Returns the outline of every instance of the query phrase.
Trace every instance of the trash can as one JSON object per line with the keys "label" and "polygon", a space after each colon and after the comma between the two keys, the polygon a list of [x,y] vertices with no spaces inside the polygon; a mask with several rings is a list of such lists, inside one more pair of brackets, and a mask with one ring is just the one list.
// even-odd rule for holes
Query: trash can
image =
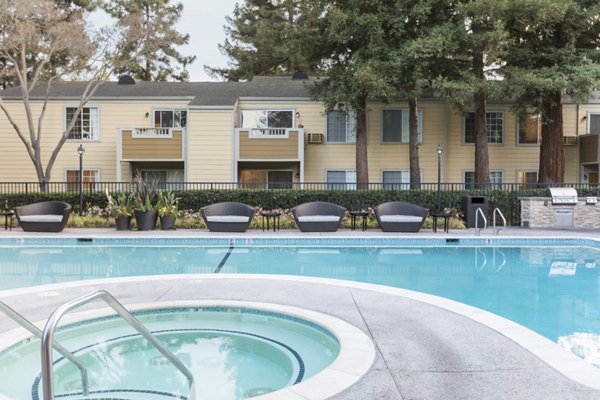
{"label": "trash can", "polygon": [[[478,208],[481,208],[484,215],[488,218],[488,201],[486,196],[462,196],[462,208],[464,213],[465,219],[466,224],[468,228],[475,228],[476,214]],[[483,227],[483,221],[480,216],[479,227]]]}

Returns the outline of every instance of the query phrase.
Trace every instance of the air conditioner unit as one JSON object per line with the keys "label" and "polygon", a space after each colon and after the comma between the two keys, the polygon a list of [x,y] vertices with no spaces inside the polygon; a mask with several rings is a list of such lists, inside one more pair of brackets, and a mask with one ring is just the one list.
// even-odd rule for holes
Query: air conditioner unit
{"label": "air conditioner unit", "polygon": [[325,136],[321,133],[308,133],[307,136],[307,143],[312,144],[319,144],[323,143],[324,137]]}
{"label": "air conditioner unit", "polygon": [[563,139],[563,145],[566,146],[572,146],[577,145],[577,137],[575,136],[564,136]]}

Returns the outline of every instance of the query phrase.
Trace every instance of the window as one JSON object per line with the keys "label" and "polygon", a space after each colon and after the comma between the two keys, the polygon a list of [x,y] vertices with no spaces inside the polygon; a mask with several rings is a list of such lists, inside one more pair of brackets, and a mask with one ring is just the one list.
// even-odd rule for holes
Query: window
{"label": "window", "polygon": [[[486,115],[487,125],[488,143],[493,144],[499,144],[503,143],[503,134],[504,116],[503,112],[487,112]],[[464,140],[466,144],[475,143],[474,120],[474,112],[469,112],[465,114],[465,121]]]}
{"label": "window", "polygon": [[343,111],[330,111],[327,115],[327,142],[338,143],[352,143],[356,142],[356,129],[357,121],[356,112],[352,111],[345,112]]}
{"label": "window", "polygon": [[341,190],[351,190],[356,189],[356,171],[352,170],[331,170],[326,173],[327,188],[330,190],[334,189]]}
{"label": "window", "polygon": [[533,188],[537,188],[538,175],[538,171],[517,171],[517,181],[520,185],[522,189]]}
{"label": "window", "polygon": [[541,144],[541,119],[540,115],[534,115],[528,114],[519,117],[518,124],[518,144]]}
{"label": "window", "polygon": [[157,182],[159,188],[174,190],[183,189],[184,175],[184,170],[141,170],[141,176],[143,181],[150,182]]}
{"label": "window", "polygon": [[154,118],[155,128],[185,128],[187,125],[187,112],[182,110],[154,110]]}
{"label": "window", "polygon": [[[502,189],[503,179],[503,171],[490,171],[490,183],[492,189]],[[465,189],[475,189],[475,175],[474,171],[465,171],[464,174]]]}
{"label": "window", "polygon": [[[410,170],[397,170],[395,171],[383,171],[382,175],[383,181],[383,189],[401,190],[405,190],[410,189]],[[422,170],[420,171],[421,181],[423,180]]]}
{"label": "window", "polygon": [[293,171],[279,170],[240,170],[240,180],[242,183],[242,188],[249,189],[291,189],[293,186]]}
{"label": "window", "polygon": [[600,114],[590,114],[592,113],[588,114],[588,133],[593,134],[600,134]]}
{"label": "window", "polygon": [[[382,115],[382,142],[387,143],[409,143],[409,109],[403,109],[401,110],[383,110]],[[417,110],[418,132],[418,142],[422,144],[423,138],[423,127],[422,110]]]}
{"label": "window", "polygon": [[[84,190],[95,190],[96,186],[95,183],[99,182],[99,170],[95,169],[83,169],[83,186]],[[79,191],[79,182],[80,182],[78,169],[68,169],[65,174],[67,185],[67,191]]]}
{"label": "window", "polygon": [[[83,107],[76,120],[68,137],[69,139],[86,140],[99,140],[99,111],[97,107]],[[78,108],[79,107],[66,107],[66,116],[65,127],[68,127],[72,121]]]}
{"label": "window", "polygon": [[294,121],[294,115],[292,110],[241,110],[241,128],[254,128],[258,129],[265,128],[292,128]]}

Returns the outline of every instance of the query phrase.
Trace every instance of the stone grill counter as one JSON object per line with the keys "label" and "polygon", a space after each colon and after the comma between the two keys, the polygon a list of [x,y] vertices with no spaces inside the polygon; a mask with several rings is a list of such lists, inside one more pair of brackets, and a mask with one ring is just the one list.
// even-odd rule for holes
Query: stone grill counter
{"label": "stone grill counter", "polygon": [[525,197],[519,199],[521,203],[521,223],[522,227],[537,228],[580,229],[587,229],[600,228],[600,206],[596,202],[596,198],[578,197],[576,204],[566,204],[554,203],[552,197]]}

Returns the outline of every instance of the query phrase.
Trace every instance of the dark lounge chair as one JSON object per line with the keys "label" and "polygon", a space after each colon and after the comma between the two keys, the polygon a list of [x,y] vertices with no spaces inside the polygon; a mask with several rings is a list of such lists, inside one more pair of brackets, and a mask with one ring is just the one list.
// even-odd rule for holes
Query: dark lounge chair
{"label": "dark lounge chair", "polygon": [[295,221],[301,232],[334,232],[338,229],[345,214],[346,209],[336,204],[325,202],[316,201],[302,204],[292,208],[292,213]]}
{"label": "dark lounge chair", "polygon": [[255,212],[254,208],[246,204],[234,202],[222,202],[203,207],[200,211],[203,218],[208,228],[212,232],[245,232],[248,228],[251,222]]}
{"label": "dark lounge chair", "polygon": [[30,232],[61,232],[67,224],[68,218],[72,208],[68,203],[57,201],[48,201],[16,207],[13,209],[23,231]]}
{"label": "dark lounge chair", "polygon": [[383,232],[418,232],[423,225],[429,210],[410,203],[394,201],[380,204],[374,208],[374,213]]}

